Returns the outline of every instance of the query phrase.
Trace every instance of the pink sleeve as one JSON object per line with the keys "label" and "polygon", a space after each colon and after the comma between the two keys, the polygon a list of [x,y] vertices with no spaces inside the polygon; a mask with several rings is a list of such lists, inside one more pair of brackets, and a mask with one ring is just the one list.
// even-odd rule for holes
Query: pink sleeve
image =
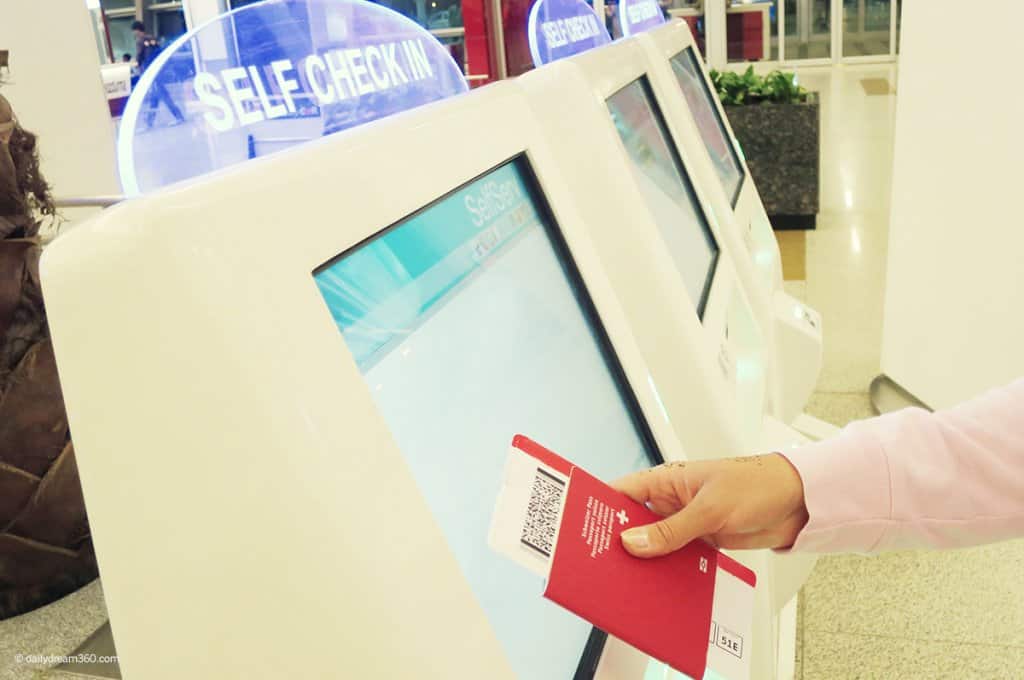
{"label": "pink sleeve", "polygon": [[1024,536],[1024,378],[948,410],[932,413],[919,409],[909,409],[849,425],[834,438],[802,447],[786,454],[803,479],[809,520],[791,549],[810,552],[872,552],[923,547],[954,548]]}

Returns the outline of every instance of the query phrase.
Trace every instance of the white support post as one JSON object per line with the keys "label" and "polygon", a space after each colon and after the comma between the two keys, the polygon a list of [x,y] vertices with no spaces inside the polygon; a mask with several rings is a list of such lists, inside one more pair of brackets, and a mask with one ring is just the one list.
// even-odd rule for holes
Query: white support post
{"label": "white support post", "polygon": [[707,61],[710,67],[718,69],[724,68],[728,60],[727,53],[727,22],[726,18],[727,0],[707,0],[704,4],[704,14],[706,39]]}
{"label": "white support post", "polygon": [[501,0],[485,0],[488,6],[488,11],[490,26],[490,48],[492,57],[495,62],[496,79],[501,80],[508,77],[507,55],[505,49]]}
{"label": "white support post", "polygon": [[805,45],[808,44],[811,38],[811,28],[813,20],[813,14],[810,0],[795,0],[797,3],[797,23],[799,38],[800,42]]}
{"label": "white support post", "polygon": [[843,58],[843,22],[844,13],[843,0],[831,0],[831,19],[830,23],[831,39],[831,60],[833,64],[839,64]]}
{"label": "white support post", "polygon": [[890,30],[890,56],[895,58],[897,54],[898,32],[898,20],[900,5],[899,0],[892,0],[891,3]]}
{"label": "white support post", "polygon": [[[101,76],[101,62],[95,32],[95,18],[85,2],[61,2],[59,12],[48,2],[11,2],[4,4],[4,13],[0,28],[0,48],[9,51],[9,68],[5,73],[3,92],[23,125],[38,135],[42,172],[62,196],[101,196],[121,193],[117,179],[114,128]],[[98,210],[78,207],[64,211],[64,216],[73,224]],[[54,68],[53,45],[59,45],[62,53],[75,56],[62,61],[60,68]],[[73,119],[69,124],[69,110]]]}
{"label": "white support post", "polygon": [[778,49],[778,62],[783,65],[786,61],[785,54],[786,30],[785,12],[786,8],[786,0],[778,0],[776,9],[777,15],[778,37],[777,35]]}
{"label": "white support post", "polygon": [[184,0],[183,7],[187,29],[191,30],[195,27],[201,25],[227,11],[228,7],[227,0]]}

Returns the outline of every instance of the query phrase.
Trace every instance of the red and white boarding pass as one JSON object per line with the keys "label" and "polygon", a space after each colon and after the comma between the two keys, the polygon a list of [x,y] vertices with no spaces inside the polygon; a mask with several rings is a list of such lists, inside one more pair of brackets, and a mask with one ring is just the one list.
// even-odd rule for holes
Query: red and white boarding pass
{"label": "red and white boarding pass", "polygon": [[706,669],[724,680],[744,680],[749,677],[752,619],[755,579],[754,573],[702,541],[694,541],[671,555],[646,561],[629,555],[621,545],[621,531],[661,519],[654,513],[524,435],[514,437],[488,538],[491,547],[547,580],[544,596],[608,633],[694,679],[703,677]]}

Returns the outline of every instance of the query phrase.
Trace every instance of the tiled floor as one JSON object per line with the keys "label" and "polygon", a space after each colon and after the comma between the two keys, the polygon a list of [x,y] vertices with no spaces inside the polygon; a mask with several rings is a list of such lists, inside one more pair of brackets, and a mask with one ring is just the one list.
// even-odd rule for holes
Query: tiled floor
{"label": "tiled floor", "polygon": [[[951,552],[906,552],[874,556],[829,556],[822,558],[802,592],[798,676],[804,680],[954,678],[983,679],[1024,678],[1024,541]],[[885,280],[895,94],[870,95],[860,81],[885,78],[895,85],[895,71],[888,66],[846,67],[802,70],[801,83],[822,93],[822,206],[817,229],[806,236],[806,280],[787,280],[786,290],[817,308],[824,320],[824,365],[817,391],[806,411],[836,425],[873,415],[866,390],[880,368],[882,310]],[[798,246],[786,235],[780,242],[787,251]]]}
{"label": "tiled floor", "polygon": [[56,663],[52,657],[67,655],[74,650],[108,619],[101,586],[98,580],[55,603],[15,618],[0,621],[0,680],[47,679],[66,679],[66,675],[47,670]]}

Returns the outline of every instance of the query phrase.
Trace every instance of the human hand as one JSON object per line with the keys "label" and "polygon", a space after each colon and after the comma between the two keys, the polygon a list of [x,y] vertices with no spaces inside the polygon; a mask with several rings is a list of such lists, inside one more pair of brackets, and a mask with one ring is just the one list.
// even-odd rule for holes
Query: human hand
{"label": "human hand", "polygon": [[802,481],[796,470],[783,455],[776,453],[750,457],[690,462],[672,462],[624,477],[611,485],[636,501],[644,504],[665,519],[652,524],[627,530],[622,535],[623,546],[633,555],[646,558],[660,556],[677,550],[694,539],[703,537],[718,547],[732,549],[781,548],[790,547],[808,520]]}

